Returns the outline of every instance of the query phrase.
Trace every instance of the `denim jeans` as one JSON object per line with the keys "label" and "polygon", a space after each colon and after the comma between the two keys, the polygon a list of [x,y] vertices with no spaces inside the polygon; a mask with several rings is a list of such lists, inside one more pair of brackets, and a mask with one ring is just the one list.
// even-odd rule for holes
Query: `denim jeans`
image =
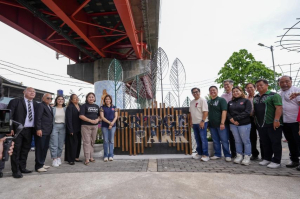
{"label": "denim jeans", "polygon": [[203,155],[208,156],[208,149],[207,132],[207,128],[208,122],[205,122],[204,127],[205,128],[201,129],[199,124],[193,124],[193,128],[195,140],[196,140],[197,146],[196,150],[199,155]]}
{"label": "denim jeans", "polygon": [[210,127],[210,130],[213,141],[214,151],[215,149],[215,153],[214,155],[218,157],[221,157],[221,145],[222,143],[223,152],[225,157],[231,157],[231,155],[229,149],[229,134],[227,129],[221,130],[220,130],[219,126],[218,128],[214,128]]}
{"label": "denim jeans", "polygon": [[[236,151],[238,154],[250,156],[251,154],[251,147],[250,136],[251,124],[245,125],[237,126],[233,124],[230,124],[230,128],[233,134],[235,141]],[[244,147],[244,154],[243,153],[243,145]]]}
{"label": "denim jeans", "polygon": [[116,129],[116,127],[112,127],[112,129],[108,129],[107,127],[102,127],[102,131],[104,140],[104,158],[109,157],[113,157],[114,153],[113,155],[114,145],[114,137]]}
{"label": "denim jeans", "polygon": [[56,124],[58,123],[54,124],[52,132],[50,136],[50,146],[51,158],[53,159],[57,159],[55,158],[61,157],[65,140],[66,133],[65,130],[65,124]]}

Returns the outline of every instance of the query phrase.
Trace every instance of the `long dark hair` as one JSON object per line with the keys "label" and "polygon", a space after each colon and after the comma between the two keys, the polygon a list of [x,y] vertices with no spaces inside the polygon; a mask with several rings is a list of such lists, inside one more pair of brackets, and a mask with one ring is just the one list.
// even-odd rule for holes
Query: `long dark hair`
{"label": "long dark hair", "polygon": [[95,99],[94,103],[95,101],[96,103],[96,97],[94,93],[93,92],[89,92],[86,96],[85,104],[86,103],[88,103],[88,100],[87,100],[89,96],[89,95],[93,95]]}
{"label": "long dark hair", "polygon": [[72,101],[73,97],[77,94],[71,94],[70,99],[68,102],[67,106],[69,106],[69,105],[74,103]]}
{"label": "long dark hair", "polygon": [[[57,105],[57,101],[59,97],[63,98],[65,100],[63,96],[60,95],[56,97],[54,103],[54,107],[58,106]],[[62,107],[65,107],[66,106],[64,102],[62,105]]]}
{"label": "long dark hair", "polygon": [[112,101],[112,97],[110,95],[106,95],[104,98],[103,103],[103,105],[107,106],[105,102],[105,101],[107,97],[110,98],[111,102],[111,104],[109,105],[113,106]]}

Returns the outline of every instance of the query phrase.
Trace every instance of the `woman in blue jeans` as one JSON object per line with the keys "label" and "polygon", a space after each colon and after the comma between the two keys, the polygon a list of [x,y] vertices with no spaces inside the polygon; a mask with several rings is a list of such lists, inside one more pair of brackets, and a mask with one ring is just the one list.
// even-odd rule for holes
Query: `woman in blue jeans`
{"label": "woman in blue jeans", "polygon": [[116,129],[116,125],[115,123],[117,119],[118,115],[116,107],[112,105],[112,99],[110,95],[106,95],[104,98],[103,106],[100,107],[100,114],[102,121],[102,130],[104,141],[104,162],[111,161],[113,161],[113,156],[114,156],[113,152],[114,148],[114,137]]}
{"label": "woman in blue jeans", "polygon": [[234,159],[234,163],[246,165],[250,165],[251,147],[250,136],[251,124],[250,113],[251,115],[252,107],[251,102],[245,98],[245,95],[240,87],[234,87],[232,90],[232,96],[233,94],[232,100],[228,102],[228,106],[227,117],[230,122],[230,128],[234,136],[237,155],[238,156]]}
{"label": "woman in blue jeans", "polygon": [[53,109],[53,129],[50,138],[50,149],[51,157],[53,160],[52,165],[53,167],[57,167],[62,164],[61,160],[61,156],[63,149],[66,134],[65,127],[65,114],[66,108],[64,102],[64,98],[61,96],[57,96],[55,100],[55,101]]}

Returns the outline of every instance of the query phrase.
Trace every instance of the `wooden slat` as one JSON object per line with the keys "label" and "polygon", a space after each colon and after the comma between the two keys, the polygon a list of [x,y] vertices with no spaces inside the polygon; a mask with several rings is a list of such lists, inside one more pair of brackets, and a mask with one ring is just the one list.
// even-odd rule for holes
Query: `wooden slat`
{"label": "wooden slat", "polygon": [[[140,143],[135,144],[137,145],[137,152],[139,155],[140,151]],[[139,115],[140,114],[136,113],[136,116],[139,117]],[[139,128],[135,128],[138,130],[139,130]]]}
{"label": "wooden slat", "polygon": [[[188,138],[188,134],[187,129],[189,128],[185,127],[184,128],[185,131],[184,136],[186,140],[190,140]],[[188,153],[188,143],[185,143],[185,155],[189,154]],[[187,123],[187,118],[185,118],[185,124],[187,124],[186,121]]]}
{"label": "wooden slat", "polygon": [[[181,142],[181,150],[184,151],[184,144],[185,143]],[[179,115],[182,115],[182,110],[180,110],[179,113]],[[181,130],[184,128],[180,127],[180,131]]]}
{"label": "wooden slat", "polygon": [[[136,136],[136,132],[135,134],[136,129],[134,126],[133,131],[133,143],[134,155],[136,155],[136,142],[135,144]],[[133,118],[133,122],[135,122],[135,118]]]}
{"label": "wooden slat", "polygon": [[[141,149],[141,153],[144,153],[144,142],[145,138],[141,138],[141,147],[140,145]],[[143,130],[143,115],[141,112],[140,116],[141,120],[141,129],[139,130]]]}
{"label": "wooden slat", "polygon": [[[148,136],[151,137],[151,122],[149,119],[148,124],[149,127],[148,128]],[[151,116],[150,107],[148,107],[147,111],[148,109],[148,116]],[[147,146],[152,147],[152,144],[150,143],[147,144],[149,145]]]}
{"label": "wooden slat", "polygon": [[[122,151],[126,150],[125,149],[125,140],[124,135],[125,137],[124,132],[124,125],[122,121],[121,125],[122,129],[121,127],[121,133],[122,147]],[[122,110],[121,115],[122,119],[124,117],[124,113]]]}
{"label": "wooden slat", "polygon": [[[130,125],[129,125],[128,129],[129,127],[129,154],[132,155],[132,130]],[[129,116],[128,120],[129,118],[129,124],[132,124],[131,123],[131,119]]]}
{"label": "wooden slat", "polygon": [[189,137],[188,135],[189,139],[188,142],[189,140],[189,154],[192,155],[192,145],[191,132],[191,128],[192,128],[190,124],[190,118],[191,120],[190,115],[189,113],[188,116],[188,129]]}
{"label": "wooden slat", "polygon": [[[176,126],[174,127],[172,127],[172,133],[173,147],[175,147],[175,130]],[[174,115],[174,109],[172,106],[171,111],[171,113],[174,119],[176,120],[176,117]]]}
{"label": "wooden slat", "polygon": [[[179,131],[180,130],[178,126],[179,126],[178,123],[179,125],[178,120],[178,110],[175,111],[176,115],[175,114],[176,122],[176,128],[177,126]],[[180,144],[179,143],[175,144],[177,145],[177,151],[181,150],[180,149]]]}
{"label": "wooden slat", "polygon": [[[128,127],[126,127],[125,130],[125,150],[128,151]],[[125,112],[125,116],[127,120],[128,123],[128,112]]]}
{"label": "wooden slat", "polygon": [[163,117],[162,110],[163,112],[162,108],[162,104],[160,103],[159,107],[160,106],[159,112],[161,113],[159,114],[161,118],[162,119],[161,124],[159,128],[160,128],[160,137],[157,137],[161,140],[162,140],[162,136],[163,122]]}
{"label": "wooden slat", "polygon": [[[122,130],[118,129],[118,147],[121,147],[121,138],[120,140],[121,136],[120,133],[121,135],[121,131]],[[118,116],[120,116],[120,109],[118,109]]]}
{"label": "wooden slat", "polygon": [[[156,100],[155,103],[155,111],[156,109],[155,114],[157,116],[159,116],[158,109],[158,105]],[[155,128],[156,132],[156,135],[159,140],[160,138],[159,134],[160,135],[159,131],[159,127],[157,127]],[[158,120],[156,116],[156,124],[158,124]]]}
{"label": "wooden slat", "polygon": [[[171,108],[167,107],[167,116],[171,115],[170,114],[170,109]],[[169,125],[170,123],[170,119],[168,116],[167,123]],[[169,147],[173,146],[172,145],[172,143],[169,143]],[[172,130],[169,128],[169,126],[167,127],[168,130]]]}
{"label": "wooden slat", "polygon": [[[149,128],[145,126],[144,131],[145,129],[145,142],[144,146],[147,147],[148,147],[147,140],[148,142],[148,136],[147,135],[149,131]],[[144,116],[147,116],[147,110],[148,109],[144,108]],[[147,125],[149,126],[148,122],[149,118],[147,118]],[[142,120],[143,122],[145,121],[143,120]]]}

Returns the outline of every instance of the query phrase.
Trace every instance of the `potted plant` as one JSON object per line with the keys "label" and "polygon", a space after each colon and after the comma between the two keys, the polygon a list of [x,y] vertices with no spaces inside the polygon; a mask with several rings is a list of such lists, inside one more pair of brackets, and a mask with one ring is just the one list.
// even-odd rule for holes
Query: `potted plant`
{"label": "potted plant", "polygon": [[207,128],[207,133],[208,147],[208,152],[210,157],[214,156],[214,152],[213,141],[211,135],[210,130],[211,129]]}
{"label": "potted plant", "polygon": [[97,152],[101,152],[99,151],[103,150],[103,140],[101,126],[99,123],[98,128],[96,139],[94,146],[94,150],[95,154]]}

